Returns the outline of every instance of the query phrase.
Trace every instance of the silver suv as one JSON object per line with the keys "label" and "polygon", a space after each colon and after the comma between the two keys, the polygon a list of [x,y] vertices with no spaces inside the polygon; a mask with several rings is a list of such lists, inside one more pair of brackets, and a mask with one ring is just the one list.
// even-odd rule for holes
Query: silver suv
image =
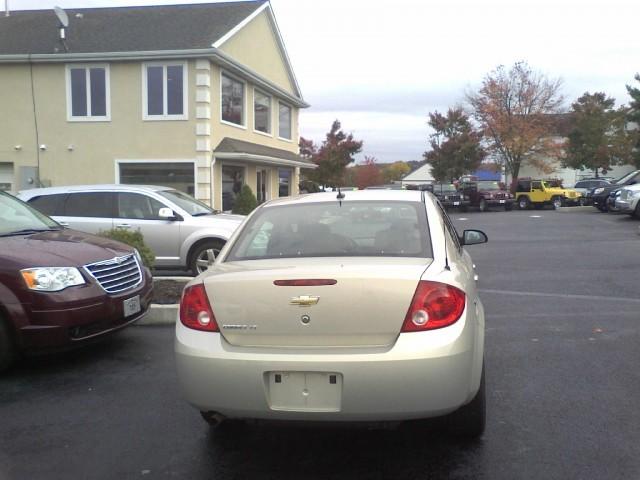
{"label": "silver suv", "polygon": [[21,191],[18,197],[65,226],[78,230],[93,233],[114,229],[140,230],[147,244],[156,254],[156,267],[185,268],[197,275],[207,269],[208,263],[207,250],[212,249],[216,255],[244,218],[243,216],[222,214],[180,191],[165,187],[129,185],[93,185],[44,188]]}

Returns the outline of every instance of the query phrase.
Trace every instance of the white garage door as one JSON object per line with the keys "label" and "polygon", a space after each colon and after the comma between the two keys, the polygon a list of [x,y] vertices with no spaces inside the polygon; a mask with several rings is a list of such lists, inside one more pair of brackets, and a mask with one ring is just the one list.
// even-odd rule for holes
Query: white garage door
{"label": "white garage door", "polygon": [[12,191],[14,182],[13,163],[0,163],[0,190],[7,191]]}

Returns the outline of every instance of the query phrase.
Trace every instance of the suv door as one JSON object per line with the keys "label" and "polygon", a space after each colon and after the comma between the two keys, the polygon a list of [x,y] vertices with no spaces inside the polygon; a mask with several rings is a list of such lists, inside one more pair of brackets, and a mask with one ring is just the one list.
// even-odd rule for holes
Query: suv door
{"label": "suv door", "polygon": [[542,181],[531,181],[531,187],[530,200],[535,203],[538,203],[546,201],[545,195],[545,191],[543,186]]}
{"label": "suv door", "polygon": [[142,233],[145,243],[153,252],[156,257],[156,266],[174,266],[179,263],[180,247],[180,237],[181,221],[169,220],[159,217],[159,209],[164,208],[171,208],[158,200],[145,194],[128,192],[117,192],[116,197],[116,217],[114,223],[115,228],[120,228],[132,231],[138,230]]}
{"label": "suv door", "polygon": [[53,217],[65,226],[82,231],[95,234],[102,231],[107,231],[113,229],[114,194],[110,192],[70,192],[65,200],[62,215]]}

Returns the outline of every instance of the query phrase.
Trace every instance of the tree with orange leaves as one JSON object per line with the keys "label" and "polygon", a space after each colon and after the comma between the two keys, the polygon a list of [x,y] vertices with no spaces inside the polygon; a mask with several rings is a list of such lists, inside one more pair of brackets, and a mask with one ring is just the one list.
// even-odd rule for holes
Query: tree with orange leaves
{"label": "tree with orange leaves", "polygon": [[355,167],[355,181],[356,185],[359,189],[363,189],[367,187],[381,184],[383,181],[382,173],[379,167],[376,163],[376,158],[369,156],[365,156],[364,164]]}
{"label": "tree with orange leaves", "polygon": [[522,164],[526,162],[543,170],[549,170],[549,161],[561,157],[563,144],[554,135],[553,126],[558,113],[560,113],[564,99],[561,93],[561,80],[549,78],[541,73],[535,72],[524,62],[517,62],[508,71],[504,66],[500,66],[486,76],[479,91],[467,94],[467,99],[487,141],[489,151],[504,164],[513,179],[517,178]]}

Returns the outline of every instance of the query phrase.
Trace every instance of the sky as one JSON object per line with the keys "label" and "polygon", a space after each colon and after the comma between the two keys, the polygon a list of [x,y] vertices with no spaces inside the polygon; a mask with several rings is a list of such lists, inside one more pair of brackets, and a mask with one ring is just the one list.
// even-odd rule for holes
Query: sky
{"label": "sky", "polygon": [[[304,97],[311,107],[300,113],[300,135],[321,142],[335,118],[341,121],[342,127],[364,143],[361,159],[367,154],[382,162],[420,160],[428,142],[428,113],[464,104],[465,92],[476,90],[486,75],[498,65],[511,65],[517,61],[526,61],[533,69],[563,81],[566,109],[585,91],[603,91],[616,99],[618,104],[629,103],[625,85],[635,83],[633,76],[640,71],[640,38],[637,34],[640,5],[639,0],[385,0],[270,0]],[[63,8],[188,3],[207,3],[194,0],[8,0],[10,9],[51,8],[56,4]]]}

